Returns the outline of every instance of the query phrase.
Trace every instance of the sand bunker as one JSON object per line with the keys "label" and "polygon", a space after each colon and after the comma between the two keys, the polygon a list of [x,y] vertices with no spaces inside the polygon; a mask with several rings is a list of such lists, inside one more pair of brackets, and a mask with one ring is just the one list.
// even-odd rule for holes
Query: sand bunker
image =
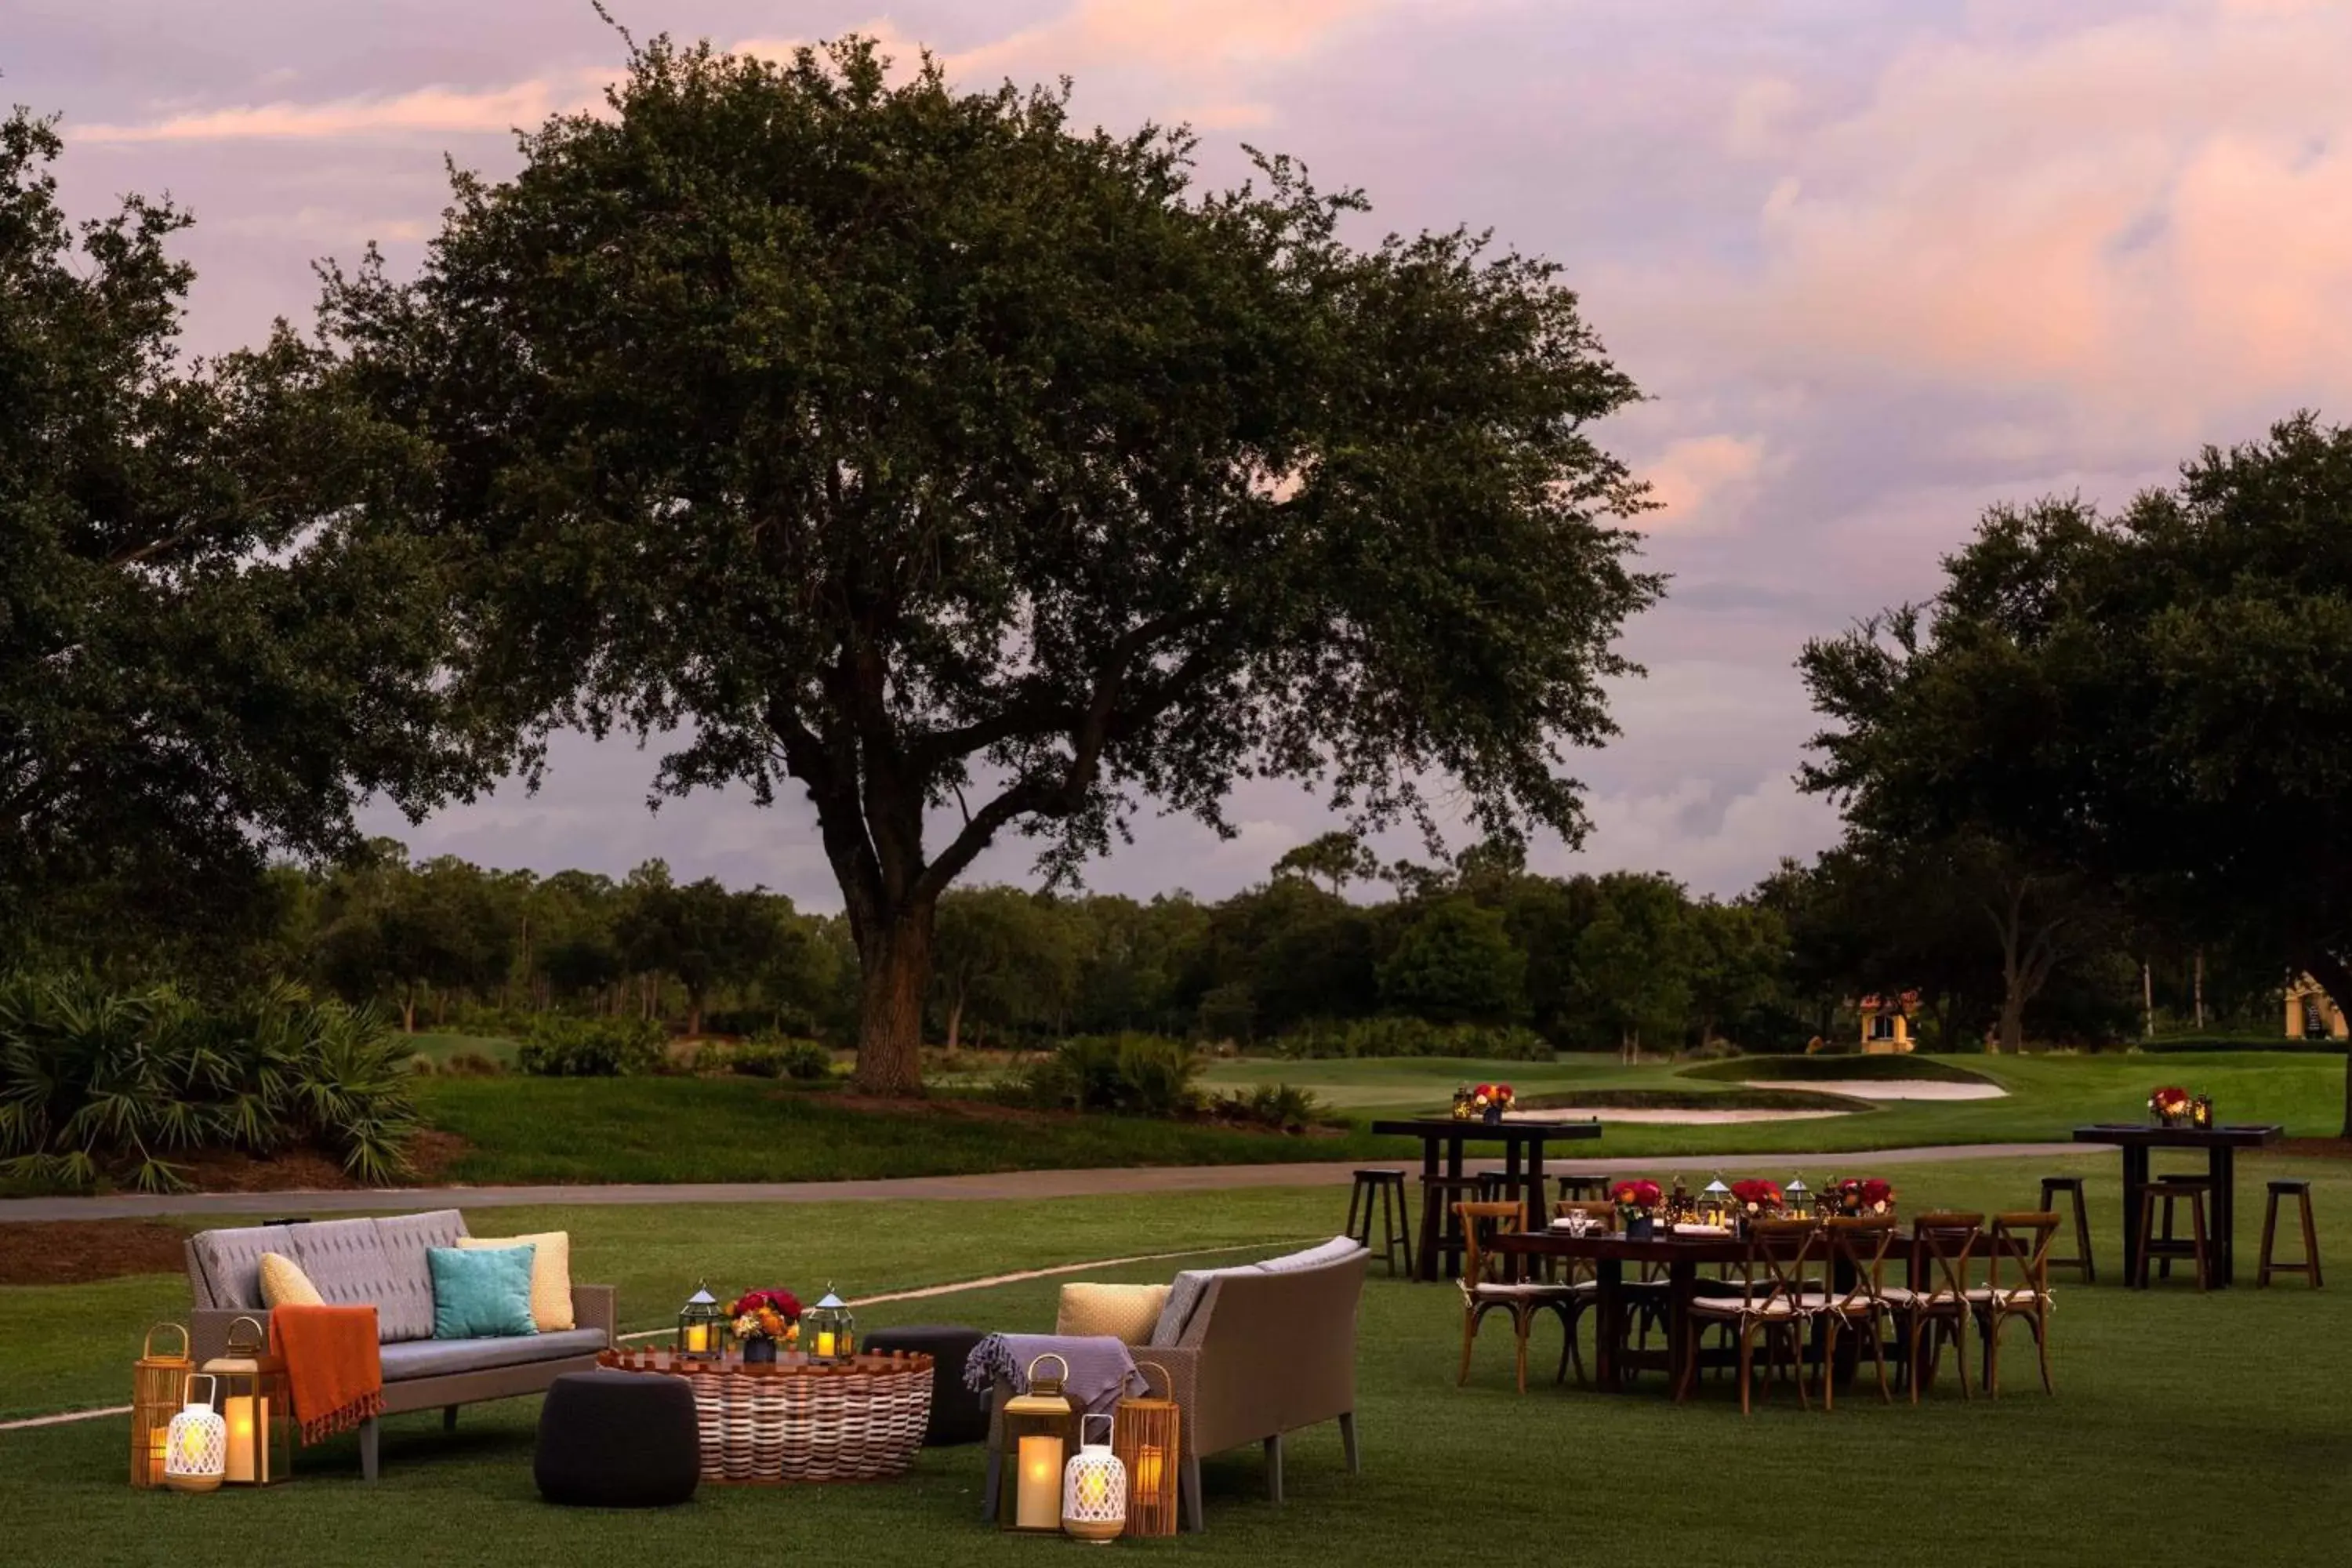
{"label": "sand bunker", "polygon": [[2005,1097],[2006,1090],[1990,1082],[1963,1082],[1930,1079],[1887,1079],[1809,1080],[1748,1080],[1747,1087],[1762,1089],[1797,1090],[1832,1094],[1871,1100],[1917,1100],[1948,1101],[1974,1100]]}
{"label": "sand bunker", "polygon": [[1550,1121],[1597,1120],[1605,1122],[1675,1125],[1717,1125],[1830,1119],[1849,1113],[1836,1110],[1725,1109],[1603,1107],[1576,1108],[1572,1107],[1515,1113],[1512,1120]]}

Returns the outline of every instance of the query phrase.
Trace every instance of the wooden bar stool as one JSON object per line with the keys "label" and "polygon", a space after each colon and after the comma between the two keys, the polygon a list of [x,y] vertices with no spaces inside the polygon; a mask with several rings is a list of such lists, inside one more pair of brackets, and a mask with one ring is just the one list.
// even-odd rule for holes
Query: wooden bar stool
{"label": "wooden bar stool", "polygon": [[[2138,1232],[2140,1247],[2133,1267],[2132,1282],[2136,1289],[2148,1289],[2150,1259],[2161,1260],[2161,1278],[2169,1278],[2169,1262],[2176,1258],[2193,1258],[2199,1290],[2207,1290],[2210,1279],[2207,1222],[2207,1199],[2214,1185],[2209,1179],[2168,1176],[2154,1180],[2142,1188]],[[2175,1236],[2175,1205],[2186,1202],[2189,1207],[2194,1238],[2185,1242]],[[2161,1234],[2157,1231],[2157,1204],[2160,1198],[2164,1205]]]}
{"label": "wooden bar stool", "polygon": [[1609,1179],[1606,1175],[1592,1173],[1561,1174],[1558,1179],[1559,1201],[1601,1201],[1606,1199]]}
{"label": "wooden bar stool", "polygon": [[1407,1220],[1408,1209],[1405,1193],[1405,1172],[1400,1169],[1357,1169],[1353,1173],[1346,1234],[1360,1242],[1370,1250],[1375,1206],[1380,1210],[1383,1244],[1377,1253],[1386,1261],[1391,1276],[1411,1272],[1412,1262]]}
{"label": "wooden bar stool", "polygon": [[1453,1208],[1457,1203],[1479,1201],[1480,1178],[1473,1173],[1457,1176],[1424,1174],[1421,1179],[1423,1193],[1420,1252],[1421,1267],[1416,1268],[1415,1278],[1433,1280],[1446,1278],[1454,1268],[1465,1244],[1459,1220]]}
{"label": "wooden bar stool", "polygon": [[2061,1191],[2071,1194],[2076,1239],[2076,1255],[2069,1258],[2053,1257],[2046,1261],[2049,1268],[2074,1268],[2084,1283],[2095,1283],[2096,1279],[2085,1200],[2085,1184],[2084,1178],[2076,1176],[2046,1176],[2041,1179],[2040,1211],[2057,1212],[2053,1197]]}
{"label": "wooden bar stool", "polygon": [[[2258,1287],[2268,1286],[2273,1273],[2303,1274],[2315,1289],[2323,1284],[2308,1180],[2280,1179],[2269,1181],[2257,1280]],[[2294,1196],[2299,1203],[2305,1252],[2301,1262],[2273,1262],[2273,1241],[2281,1195]]]}

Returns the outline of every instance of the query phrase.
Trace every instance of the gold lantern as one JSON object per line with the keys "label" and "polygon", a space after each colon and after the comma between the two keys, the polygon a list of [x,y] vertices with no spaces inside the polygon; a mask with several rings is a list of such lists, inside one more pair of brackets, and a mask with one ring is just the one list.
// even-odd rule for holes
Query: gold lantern
{"label": "gold lantern", "polygon": [[[1125,1467],[1129,1487],[1126,1534],[1136,1536],[1170,1536],[1177,1531],[1180,1468],[1180,1410],[1173,1398],[1172,1380],[1167,1369],[1157,1363],[1138,1363],[1138,1371],[1146,1375],[1146,1396],[1121,1399],[1115,1409],[1113,1449]],[[1150,1374],[1157,1373],[1166,1396],[1150,1396]]]}
{"label": "gold lantern", "polygon": [[[1000,1467],[999,1524],[1005,1531],[1059,1533],[1065,1465],[1076,1427],[1076,1411],[1063,1391],[1069,1370],[1066,1360],[1050,1352],[1033,1361],[1027,1373],[1028,1392],[1007,1399],[1002,1412]],[[1048,1360],[1061,1364],[1061,1376],[1040,1375],[1040,1369]]]}
{"label": "gold lantern", "polygon": [[235,1485],[266,1485],[288,1479],[291,1472],[294,1424],[290,1387],[285,1358],[273,1353],[266,1331],[256,1318],[239,1317],[231,1322],[225,1354],[206,1360],[199,1371],[215,1380],[226,1436],[225,1480]]}
{"label": "gold lantern", "polygon": [[1717,1175],[1703,1190],[1699,1197],[1697,1213],[1700,1221],[1706,1225],[1727,1227],[1731,1225],[1738,1208],[1727,1185]]}
{"label": "gold lantern", "polygon": [[[1065,1467],[1060,1517],[1064,1531],[1075,1539],[1106,1544],[1124,1532],[1129,1509],[1129,1484],[1126,1468],[1116,1455],[1111,1439],[1113,1418],[1110,1415],[1090,1414],[1080,1416],[1081,1445]],[[1102,1442],[1091,1443],[1084,1439],[1091,1423],[1101,1422]]]}
{"label": "gold lantern", "polygon": [[[140,1358],[134,1363],[131,1445],[131,1483],[136,1488],[152,1488],[163,1482],[167,1449],[167,1429],[173,1415],[185,1402],[186,1382],[193,1369],[188,1331],[184,1325],[159,1322],[147,1331]],[[172,1355],[157,1355],[152,1343],[157,1334],[168,1331],[180,1335],[180,1352]]]}
{"label": "gold lantern", "polygon": [[801,1347],[817,1361],[845,1361],[855,1354],[855,1319],[848,1306],[834,1290],[829,1281],[824,1296],[805,1312],[802,1327]]}
{"label": "gold lantern", "polygon": [[680,1357],[704,1361],[716,1361],[722,1357],[726,1340],[727,1312],[708,1291],[707,1282],[698,1282],[698,1289],[679,1311],[677,1336],[677,1352]]}
{"label": "gold lantern", "polygon": [[[227,1449],[226,1422],[211,1405],[217,1393],[216,1379],[200,1372],[186,1378],[186,1401],[167,1425],[163,1481],[167,1488],[183,1491],[204,1492],[218,1489],[224,1479]],[[204,1398],[195,1397],[195,1384],[201,1380],[205,1385]]]}
{"label": "gold lantern", "polygon": [[1814,1195],[1799,1176],[1794,1176],[1783,1189],[1782,1216],[1790,1218],[1815,1218]]}

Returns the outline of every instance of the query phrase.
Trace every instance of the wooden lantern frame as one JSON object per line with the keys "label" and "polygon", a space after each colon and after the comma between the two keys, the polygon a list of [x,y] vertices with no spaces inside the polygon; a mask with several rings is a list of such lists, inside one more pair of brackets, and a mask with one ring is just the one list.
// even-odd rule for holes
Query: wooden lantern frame
{"label": "wooden lantern frame", "polygon": [[[1127,1468],[1128,1489],[1126,1535],[1142,1537],[1172,1536],[1178,1530],[1181,1465],[1181,1411],[1175,1401],[1172,1377],[1164,1364],[1139,1361],[1137,1370],[1146,1377],[1146,1395],[1121,1399],[1114,1409],[1113,1450]],[[1157,1373],[1166,1395],[1157,1398],[1149,1394],[1150,1373]]]}
{"label": "wooden lantern frame", "polygon": [[[131,1444],[131,1484],[137,1489],[151,1489],[162,1484],[170,1420],[184,1405],[187,1379],[194,1372],[189,1330],[184,1325],[163,1321],[151,1326],[142,1342],[142,1352],[133,1368]],[[182,1346],[177,1355],[156,1355],[153,1344],[157,1333],[168,1331],[179,1333]]]}
{"label": "wooden lantern frame", "polygon": [[[1078,1448],[1078,1411],[1063,1391],[1069,1369],[1065,1358],[1048,1352],[1033,1362],[1027,1371],[1028,1392],[1008,1398],[1000,1413],[998,1522],[1002,1530],[1032,1534],[1061,1534],[1061,1505],[1066,1461]],[[1052,1502],[1043,1521],[1025,1524],[1020,1522],[1019,1503],[1024,1479],[1022,1444],[1024,1438],[1051,1438],[1055,1444],[1047,1488]],[[1061,1376],[1041,1375],[1039,1370],[1048,1360],[1061,1364]]]}
{"label": "wooden lantern frame", "polygon": [[[215,1405],[224,1419],[226,1458],[224,1479],[226,1484],[265,1486],[286,1480],[292,1475],[295,1424],[289,1373],[283,1356],[273,1353],[267,1331],[257,1318],[241,1316],[231,1321],[224,1354],[206,1361],[197,1373],[215,1379]],[[240,1414],[248,1429],[239,1431]]]}
{"label": "wooden lantern frame", "polygon": [[[716,1362],[723,1359],[730,1324],[726,1308],[712,1297],[704,1279],[678,1312],[675,1350],[678,1357],[699,1362]],[[698,1329],[702,1334],[701,1349],[692,1347],[691,1335]]]}

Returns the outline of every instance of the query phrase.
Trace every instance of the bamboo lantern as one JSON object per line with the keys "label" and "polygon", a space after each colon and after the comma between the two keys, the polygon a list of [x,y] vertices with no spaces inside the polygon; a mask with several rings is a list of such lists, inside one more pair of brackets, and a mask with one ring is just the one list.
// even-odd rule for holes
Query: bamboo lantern
{"label": "bamboo lantern", "polygon": [[1166,1394],[1163,1397],[1144,1396],[1119,1400],[1115,1411],[1113,1449],[1126,1468],[1129,1486],[1126,1533],[1131,1536],[1171,1536],[1177,1531],[1181,1457],[1180,1410],[1173,1398],[1172,1380],[1167,1369],[1157,1363],[1139,1363],[1149,1390],[1150,1374],[1156,1373]]}
{"label": "bamboo lantern", "polygon": [[[1062,1357],[1049,1353],[1033,1362],[1028,1371],[1029,1392],[1005,1400],[1001,1426],[999,1523],[1004,1530],[1040,1533],[1059,1533],[1065,1468],[1077,1423],[1076,1409],[1062,1391],[1069,1368]],[[1040,1375],[1039,1370],[1048,1359],[1062,1364],[1062,1376]]]}
{"label": "bamboo lantern", "polygon": [[[131,1445],[131,1481],[133,1488],[150,1489],[163,1482],[167,1444],[167,1432],[172,1417],[184,1403],[187,1377],[194,1371],[187,1328],[174,1323],[158,1323],[147,1331],[141,1357],[134,1363]],[[182,1342],[177,1355],[157,1355],[152,1343],[157,1333],[167,1331],[177,1332]]]}
{"label": "bamboo lantern", "polygon": [[237,1485],[268,1485],[291,1477],[294,1424],[290,1385],[285,1359],[272,1352],[266,1331],[255,1318],[240,1317],[231,1322],[224,1355],[207,1360],[200,1371],[215,1379],[225,1428],[226,1454],[225,1480]]}
{"label": "bamboo lantern", "polygon": [[1082,1434],[1079,1450],[1069,1459],[1065,1470],[1061,1509],[1061,1527],[1071,1538],[1104,1545],[1124,1533],[1129,1510],[1129,1482],[1126,1469],[1109,1441],[1115,1419],[1109,1415],[1087,1414],[1079,1418],[1081,1434],[1094,1422],[1102,1422],[1103,1441],[1087,1442]]}
{"label": "bamboo lantern", "polygon": [[[227,1448],[226,1422],[211,1405],[217,1393],[217,1381],[208,1373],[193,1373],[186,1379],[186,1401],[166,1427],[165,1459],[163,1475],[163,1485],[176,1490],[198,1492],[215,1491],[222,1485]],[[201,1400],[194,1395],[194,1384],[201,1379],[207,1385]]]}

